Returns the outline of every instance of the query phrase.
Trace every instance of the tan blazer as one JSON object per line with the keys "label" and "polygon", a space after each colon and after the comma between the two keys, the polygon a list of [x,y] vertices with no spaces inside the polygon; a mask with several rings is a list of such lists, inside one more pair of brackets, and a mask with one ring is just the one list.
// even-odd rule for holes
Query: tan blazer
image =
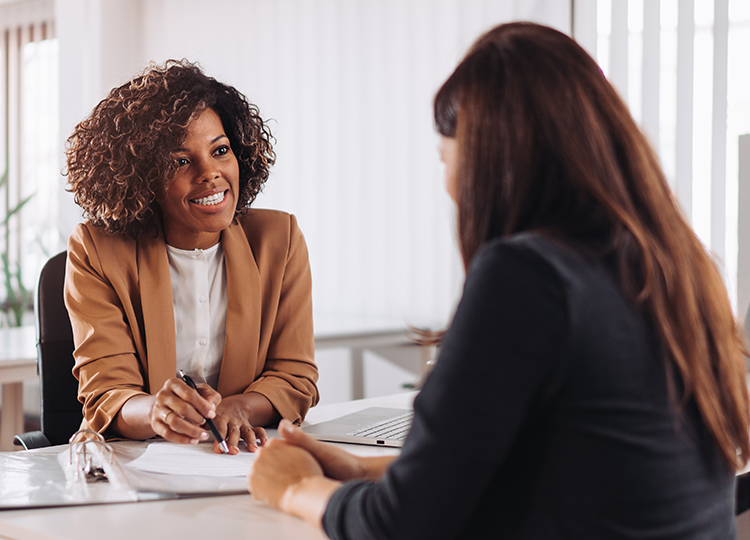
{"label": "tan blazer", "polygon": [[[83,404],[84,426],[103,433],[127,400],[138,394],[155,394],[176,372],[175,326],[169,265],[165,241],[161,232],[135,240],[127,236],[111,235],[87,223],[77,225],[69,240],[65,287],[65,300],[73,328],[76,363],[73,372],[79,381],[79,399]],[[251,210],[240,221],[222,232],[221,239],[225,255],[228,295],[225,345],[217,391],[224,396],[254,391],[267,397],[282,417],[299,423],[319,398],[316,384],[318,373],[315,365],[310,272],[307,248],[294,216],[271,210]]]}

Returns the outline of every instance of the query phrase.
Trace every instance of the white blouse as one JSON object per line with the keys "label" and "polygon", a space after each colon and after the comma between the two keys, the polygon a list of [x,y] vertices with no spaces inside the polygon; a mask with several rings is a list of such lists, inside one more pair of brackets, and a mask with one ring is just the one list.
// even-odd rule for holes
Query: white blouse
{"label": "white blouse", "polygon": [[183,250],[167,245],[170,269],[176,333],[176,350],[177,370],[181,369],[197,382],[205,382],[215,389],[217,388],[225,340],[228,297],[225,263],[221,242],[208,249]]}

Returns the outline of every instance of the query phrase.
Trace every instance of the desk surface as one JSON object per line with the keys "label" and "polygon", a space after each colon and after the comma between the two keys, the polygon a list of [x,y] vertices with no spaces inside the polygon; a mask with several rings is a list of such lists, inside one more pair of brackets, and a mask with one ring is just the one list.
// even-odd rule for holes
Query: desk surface
{"label": "desk surface", "polygon": [[[163,540],[167,538],[230,538],[234,540],[257,540],[267,538],[277,540],[323,539],[323,535],[304,522],[281,513],[253,500],[250,495],[226,496],[177,500],[26,510],[0,511],[0,538],[16,540],[123,540],[137,537],[141,540]],[[310,411],[307,422],[316,423],[374,405],[401,408],[411,406],[415,393],[405,393],[396,395],[321,406]],[[353,445],[341,445],[354,452],[363,455],[395,454],[399,450]]]}

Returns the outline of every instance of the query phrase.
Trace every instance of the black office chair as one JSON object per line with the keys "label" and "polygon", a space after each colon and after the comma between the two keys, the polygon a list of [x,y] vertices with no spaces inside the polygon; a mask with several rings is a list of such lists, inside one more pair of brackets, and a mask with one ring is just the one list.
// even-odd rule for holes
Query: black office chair
{"label": "black office chair", "polygon": [[14,444],[29,449],[67,443],[69,438],[79,429],[82,419],[82,407],[77,398],[78,382],[72,374],[74,363],[73,351],[74,347],[72,330],[67,310],[64,304],[63,293],[67,252],[62,252],[49,259],[41,270],[35,301],[37,336],[37,366],[40,382],[41,406],[41,431],[29,432],[14,436]]}

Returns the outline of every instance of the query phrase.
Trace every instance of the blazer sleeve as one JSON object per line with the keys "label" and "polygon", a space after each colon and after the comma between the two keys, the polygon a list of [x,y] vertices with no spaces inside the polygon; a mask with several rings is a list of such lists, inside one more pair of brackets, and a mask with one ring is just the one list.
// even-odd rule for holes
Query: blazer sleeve
{"label": "blazer sleeve", "polygon": [[264,365],[261,374],[245,391],[263,394],[272,404],[282,417],[296,423],[301,423],[310,407],[319,402],[319,393],[316,385],[318,370],[314,360],[314,344],[312,302],[312,282],[307,247],[302,233],[293,215],[288,215],[289,238],[274,321],[263,321],[263,326],[270,325],[270,337]]}
{"label": "blazer sleeve", "polygon": [[[107,429],[124,403],[134,395],[144,393],[144,379],[129,321],[137,319],[131,302],[123,300],[109,276],[105,275],[96,244],[89,230],[84,225],[78,225],[69,239],[64,296],[73,331],[75,345],[73,374],[79,381],[79,400],[83,405],[83,427],[102,433]],[[123,281],[116,277],[114,282]]]}

